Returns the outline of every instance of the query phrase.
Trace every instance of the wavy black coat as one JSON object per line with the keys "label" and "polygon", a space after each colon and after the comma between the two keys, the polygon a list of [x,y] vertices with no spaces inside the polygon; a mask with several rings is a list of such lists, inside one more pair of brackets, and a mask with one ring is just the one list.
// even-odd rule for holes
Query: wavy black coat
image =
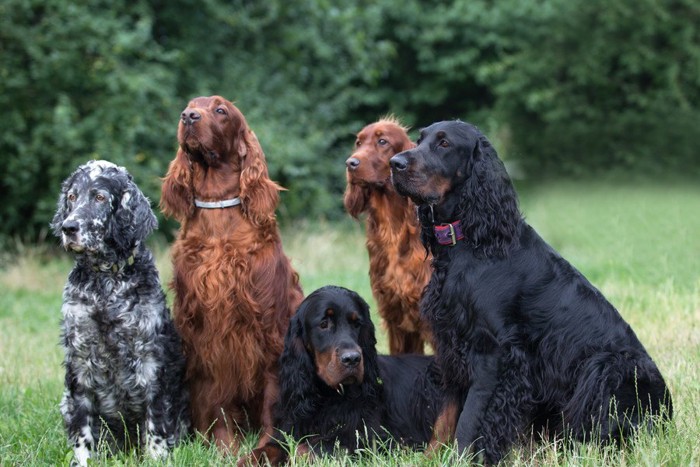
{"label": "wavy black coat", "polygon": [[[575,268],[542,239],[525,221],[518,208],[517,195],[502,163],[487,138],[472,125],[458,121],[435,123],[422,131],[417,148],[395,155],[391,162],[393,182],[399,192],[410,197],[418,204],[424,245],[432,252],[434,271],[422,299],[421,312],[434,331],[445,388],[469,391],[457,426],[457,440],[462,450],[470,447],[488,463],[498,462],[518,438],[540,432],[553,436],[568,433],[575,439],[619,440],[640,425],[651,425],[655,415],[672,416],[671,396],[659,370],[631,328],[608,300]],[[440,245],[435,238],[434,225],[459,221],[465,237],[454,245]]]}

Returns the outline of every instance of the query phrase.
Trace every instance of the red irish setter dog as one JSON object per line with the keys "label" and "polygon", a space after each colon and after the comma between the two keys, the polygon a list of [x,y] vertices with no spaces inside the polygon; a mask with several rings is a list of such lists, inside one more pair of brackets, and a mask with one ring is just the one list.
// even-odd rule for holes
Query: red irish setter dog
{"label": "red irish setter dog", "polygon": [[178,128],[179,149],[163,181],[161,207],[166,216],[172,216],[180,222],[181,228],[172,248],[174,276],[171,285],[175,292],[173,311],[176,325],[182,337],[187,357],[187,381],[190,391],[193,427],[233,453],[239,449],[242,430],[262,430],[261,446],[268,441],[273,429],[273,405],[279,395],[278,362],[290,318],[303,298],[297,275],[283,251],[275,216],[280,187],[269,179],[265,158],[259,143],[243,115],[232,103],[219,96],[193,98],[182,113]]}
{"label": "red irish setter dog", "polygon": [[347,184],[344,200],[346,211],[356,219],[362,213],[367,212],[366,223],[367,246],[370,262],[370,281],[379,312],[388,331],[390,354],[424,353],[424,342],[432,342],[427,326],[420,321],[419,302],[424,287],[430,276],[430,263],[418,234],[419,228],[415,206],[411,200],[398,194],[391,183],[389,161],[391,156],[416,146],[410,140],[404,127],[393,117],[386,117],[364,127],[357,135],[354,152],[346,161],[347,171]]}

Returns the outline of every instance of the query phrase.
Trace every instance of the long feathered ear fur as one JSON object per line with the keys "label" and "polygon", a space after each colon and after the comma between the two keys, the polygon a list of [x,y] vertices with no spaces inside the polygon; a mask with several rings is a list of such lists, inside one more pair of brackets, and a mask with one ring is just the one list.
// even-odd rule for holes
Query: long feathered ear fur
{"label": "long feathered ear fur", "polygon": [[369,188],[354,184],[347,183],[346,190],[344,196],[344,205],[345,209],[353,218],[357,219],[361,213],[366,210],[369,202],[370,192]]}
{"label": "long feathered ear fur", "polygon": [[239,149],[241,160],[240,189],[241,207],[243,212],[252,223],[258,226],[263,226],[275,221],[275,210],[279,201],[279,191],[283,189],[274,182],[270,180],[264,154],[256,136],[253,132],[245,126],[241,129]]}
{"label": "long feathered ear fur", "polygon": [[192,168],[187,156],[183,150],[179,148],[175,158],[170,164],[166,175],[163,179],[161,193],[160,208],[166,217],[173,217],[181,223],[194,213],[194,197],[191,186]]}
{"label": "long feathered ear fur", "polygon": [[404,140],[403,147],[397,152],[402,152],[407,150],[415,148],[417,146],[416,143],[415,143],[409,139],[405,141]]}
{"label": "long feathered ear fur", "polygon": [[287,419],[282,421],[281,429],[289,430],[296,420],[302,419],[312,415],[315,401],[312,396],[316,393],[314,386],[315,376],[315,367],[307,347],[304,325],[305,316],[311,306],[309,300],[305,300],[292,318],[285,339],[284,349],[280,357],[280,374],[279,378],[281,395],[281,412]]}
{"label": "long feathered ear fur", "polygon": [[363,324],[361,328],[358,340],[363,353],[364,367],[364,377],[362,385],[362,389],[365,395],[372,397],[380,396],[377,390],[380,379],[378,360],[376,348],[376,339],[374,326],[371,320],[369,306],[365,300],[354,291],[348,290],[353,299],[358,305],[363,318]]}
{"label": "long feathered ear fur", "polygon": [[426,250],[426,254],[434,250],[436,243],[435,237],[433,233],[434,221],[431,206],[427,205],[419,205],[417,208],[417,213],[420,226],[420,238]]}
{"label": "long feathered ear fur", "polygon": [[517,243],[522,220],[518,205],[517,194],[502,162],[498,157],[495,150],[486,137],[480,134],[467,166],[467,177],[461,190],[459,203],[460,219],[465,239],[477,253],[487,257],[498,256],[502,257],[507,255],[510,248]]}
{"label": "long feathered ear fur", "polygon": [[121,197],[107,229],[110,240],[116,245],[118,250],[127,253],[137,245],[146,239],[157,226],[157,220],[154,214],[149,201],[135,183],[132,176],[123,170],[119,170],[118,180],[121,188]]}

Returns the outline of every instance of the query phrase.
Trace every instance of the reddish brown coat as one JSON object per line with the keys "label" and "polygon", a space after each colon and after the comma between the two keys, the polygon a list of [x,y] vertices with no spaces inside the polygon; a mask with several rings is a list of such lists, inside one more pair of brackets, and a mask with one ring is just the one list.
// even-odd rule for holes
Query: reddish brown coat
{"label": "reddish brown coat", "polygon": [[399,152],[415,147],[409,138],[405,128],[394,117],[387,117],[366,126],[358,133],[354,151],[347,161],[347,184],[344,200],[346,211],[355,218],[366,212],[366,230],[370,267],[369,273],[372,290],[389,337],[389,349],[391,354],[424,353],[424,343],[433,341],[427,326],[420,318],[419,303],[422,292],[430,276],[430,259],[419,239],[419,228],[415,206],[412,201],[399,195],[391,185],[389,159]]}
{"label": "reddish brown coat", "polygon": [[[297,275],[283,251],[275,216],[280,187],[269,178],[263,151],[241,112],[227,100],[218,96],[193,99],[183,113],[178,129],[179,149],[163,181],[161,207],[164,213],[177,219],[182,225],[172,249],[174,276],[171,285],[175,292],[173,312],[187,355],[187,381],[190,388],[193,426],[202,433],[207,433],[216,443],[233,451],[237,450],[242,430],[264,430],[260,443],[265,444],[273,430],[272,406],[278,395],[278,361],[289,320],[303,298]],[[194,206],[194,198],[204,201],[216,201],[239,197],[242,205],[220,209],[201,209]],[[196,116],[194,123],[185,123],[190,116]]]}

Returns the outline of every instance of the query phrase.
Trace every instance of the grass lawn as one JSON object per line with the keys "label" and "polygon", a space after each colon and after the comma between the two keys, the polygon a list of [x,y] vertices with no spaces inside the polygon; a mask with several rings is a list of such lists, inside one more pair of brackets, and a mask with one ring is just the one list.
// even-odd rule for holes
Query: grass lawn
{"label": "grass lawn", "polygon": [[[700,464],[700,229],[700,188],[687,183],[663,185],[636,184],[622,185],[564,182],[520,190],[521,206],[530,224],[607,296],[633,328],[661,369],[673,394],[675,413],[673,425],[664,433],[640,435],[625,448],[578,445],[567,448],[548,443],[514,449],[504,465],[696,465]],[[22,251],[18,257],[2,257],[0,273],[0,465],[67,465],[73,457],[64,434],[58,405],[62,392],[62,351],[58,345],[61,291],[72,264],[66,254],[53,258],[38,247]],[[356,290],[373,305],[367,272],[368,263],[362,226],[349,221],[336,225],[314,223],[282,229],[286,252],[300,274],[306,294],[323,285],[336,284]],[[468,462],[446,448],[441,457],[425,460],[419,452],[399,451],[384,454],[378,451],[364,453],[358,458],[341,457],[319,461],[313,465],[444,465]],[[175,465],[235,465],[235,458],[225,458],[195,439],[176,448],[169,462]],[[122,454],[103,462],[113,465],[153,464],[134,455]],[[161,246],[157,251],[160,271],[165,284],[171,275],[167,248]],[[379,352],[387,352],[386,335],[378,326]]]}

